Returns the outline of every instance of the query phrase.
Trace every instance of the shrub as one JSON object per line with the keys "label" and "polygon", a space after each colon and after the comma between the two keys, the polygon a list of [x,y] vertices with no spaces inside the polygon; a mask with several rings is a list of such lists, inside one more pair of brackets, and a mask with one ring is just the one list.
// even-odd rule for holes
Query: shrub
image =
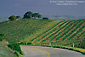
{"label": "shrub", "polygon": [[13,53],[17,55],[17,57],[19,57],[18,53],[17,52]]}
{"label": "shrub", "polygon": [[0,34],[0,36],[4,36],[4,34]]}
{"label": "shrub", "polygon": [[32,43],[29,42],[25,43],[27,42],[22,42],[18,44],[25,45],[30,45]]}
{"label": "shrub", "polygon": [[22,18],[20,16],[16,16],[16,19]]}
{"label": "shrub", "polygon": [[43,17],[43,20],[48,20],[48,18],[47,17]]}
{"label": "shrub", "polygon": [[0,40],[1,42],[4,38],[4,34],[0,34]]}
{"label": "shrub", "polygon": [[13,15],[9,17],[9,20],[12,21],[16,20],[16,16]]}
{"label": "shrub", "polygon": [[81,53],[85,55],[85,52],[83,52]]}
{"label": "shrub", "polygon": [[0,41],[1,41],[5,38],[3,36],[0,36]]}
{"label": "shrub", "polygon": [[18,51],[19,53],[23,55],[23,54],[21,50],[20,45],[18,43],[14,43],[12,44],[8,44],[8,48],[9,47],[14,50]]}
{"label": "shrub", "polygon": [[81,48],[85,49],[85,37],[84,39],[77,43],[75,43],[75,47],[80,48]]}

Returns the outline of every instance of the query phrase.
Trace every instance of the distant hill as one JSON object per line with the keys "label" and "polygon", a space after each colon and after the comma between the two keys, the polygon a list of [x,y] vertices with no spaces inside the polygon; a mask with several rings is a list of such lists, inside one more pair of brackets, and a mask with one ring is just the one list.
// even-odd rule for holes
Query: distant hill
{"label": "distant hill", "polygon": [[6,17],[1,17],[0,20],[0,22],[3,22],[8,20],[8,18]]}
{"label": "distant hill", "polygon": [[57,21],[64,20],[74,20],[85,19],[85,16],[51,16],[47,15],[47,17],[51,20],[59,20]]}

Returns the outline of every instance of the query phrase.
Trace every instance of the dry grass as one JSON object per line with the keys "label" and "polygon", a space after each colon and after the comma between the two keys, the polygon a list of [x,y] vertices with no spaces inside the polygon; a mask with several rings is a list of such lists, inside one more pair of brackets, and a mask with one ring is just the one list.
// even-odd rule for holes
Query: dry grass
{"label": "dry grass", "polygon": [[0,57],[18,57],[14,54],[13,49],[12,51],[9,47],[8,49],[7,42],[6,41],[2,41],[1,43],[0,41]]}

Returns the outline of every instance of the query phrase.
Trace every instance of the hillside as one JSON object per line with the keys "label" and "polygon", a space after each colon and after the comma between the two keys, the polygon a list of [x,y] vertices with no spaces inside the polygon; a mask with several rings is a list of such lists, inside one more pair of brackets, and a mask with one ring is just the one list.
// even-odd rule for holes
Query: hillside
{"label": "hillside", "polygon": [[50,43],[54,45],[58,44],[61,45],[67,45],[71,44],[71,46],[73,42],[77,43],[81,41],[83,41],[81,40],[85,38],[85,18],[84,20],[80,20],[66,21],[55,21],[52,23],[48,25],[43,29],[40,30],[35,33],[34,33],[26,38],[24,41],[25,42],[31,42],[33,44],[49,44]]}
{"label": "hillside", "polygon": [[3,22],[8,20],[8,17],[1,17],[0,20],[0,22]]}
{"label": "hillside", "polygon": [[14,21],[10,21],[2,22],[0,24],[0,33],[4,34],[6,38],[9,42],[23,42],[27,43],[28,42],[34,44],[47,44],[51,43],[53,45],[57,45],[55,44],[62,45],[70,45],[71,47],[72,43],[74,43],[78,45],[77,43],[80,43],[85,37],[85,19],[81,20],[75,20],[65,21],[61,21],[45,20],[29,19],[18,19]]}
{"label": "hillside", "polygon": [[2,22],[0,24],[0,33],[4,34],[4,35],[9,42],[17,42],[24,39],[25,38],[31,34],[37,31],[42,28],[44,27],[42,26],[46,26],[45,25],[50,23],[53,21],[49,20],[43,20],[29,19],[18,19],[14,21],[10,21]]}
{"label": "hillside", "polygon": [[2,41],[2,43],[0,40],[0,57],[17,57],[16,53],[15,55],[14,52],[12,49],[8,48],[6,41]]}

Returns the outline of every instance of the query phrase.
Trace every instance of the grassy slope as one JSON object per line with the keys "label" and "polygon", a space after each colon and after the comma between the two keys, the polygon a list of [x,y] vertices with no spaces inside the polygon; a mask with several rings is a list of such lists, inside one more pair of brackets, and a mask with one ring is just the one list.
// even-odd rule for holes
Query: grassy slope
{"label": "grassy slope", "polygon": [[17,57],[11,49],[9,48],[8,47],[5,41],[1,41],[3,42],[0,42],[0,57]]}
{"label": "grassy slope", "polygon": [[49,20],[39,20],[33,19],[35,20],[31,19],[20,19],[22,20],[10,21],[0,23],[0,33],[5,34],[6,39],[10,42],[17,42],[24,39],[24,38],[37,31],[42,28],[44,28],[42,27],[49,23],[53,21]]}

